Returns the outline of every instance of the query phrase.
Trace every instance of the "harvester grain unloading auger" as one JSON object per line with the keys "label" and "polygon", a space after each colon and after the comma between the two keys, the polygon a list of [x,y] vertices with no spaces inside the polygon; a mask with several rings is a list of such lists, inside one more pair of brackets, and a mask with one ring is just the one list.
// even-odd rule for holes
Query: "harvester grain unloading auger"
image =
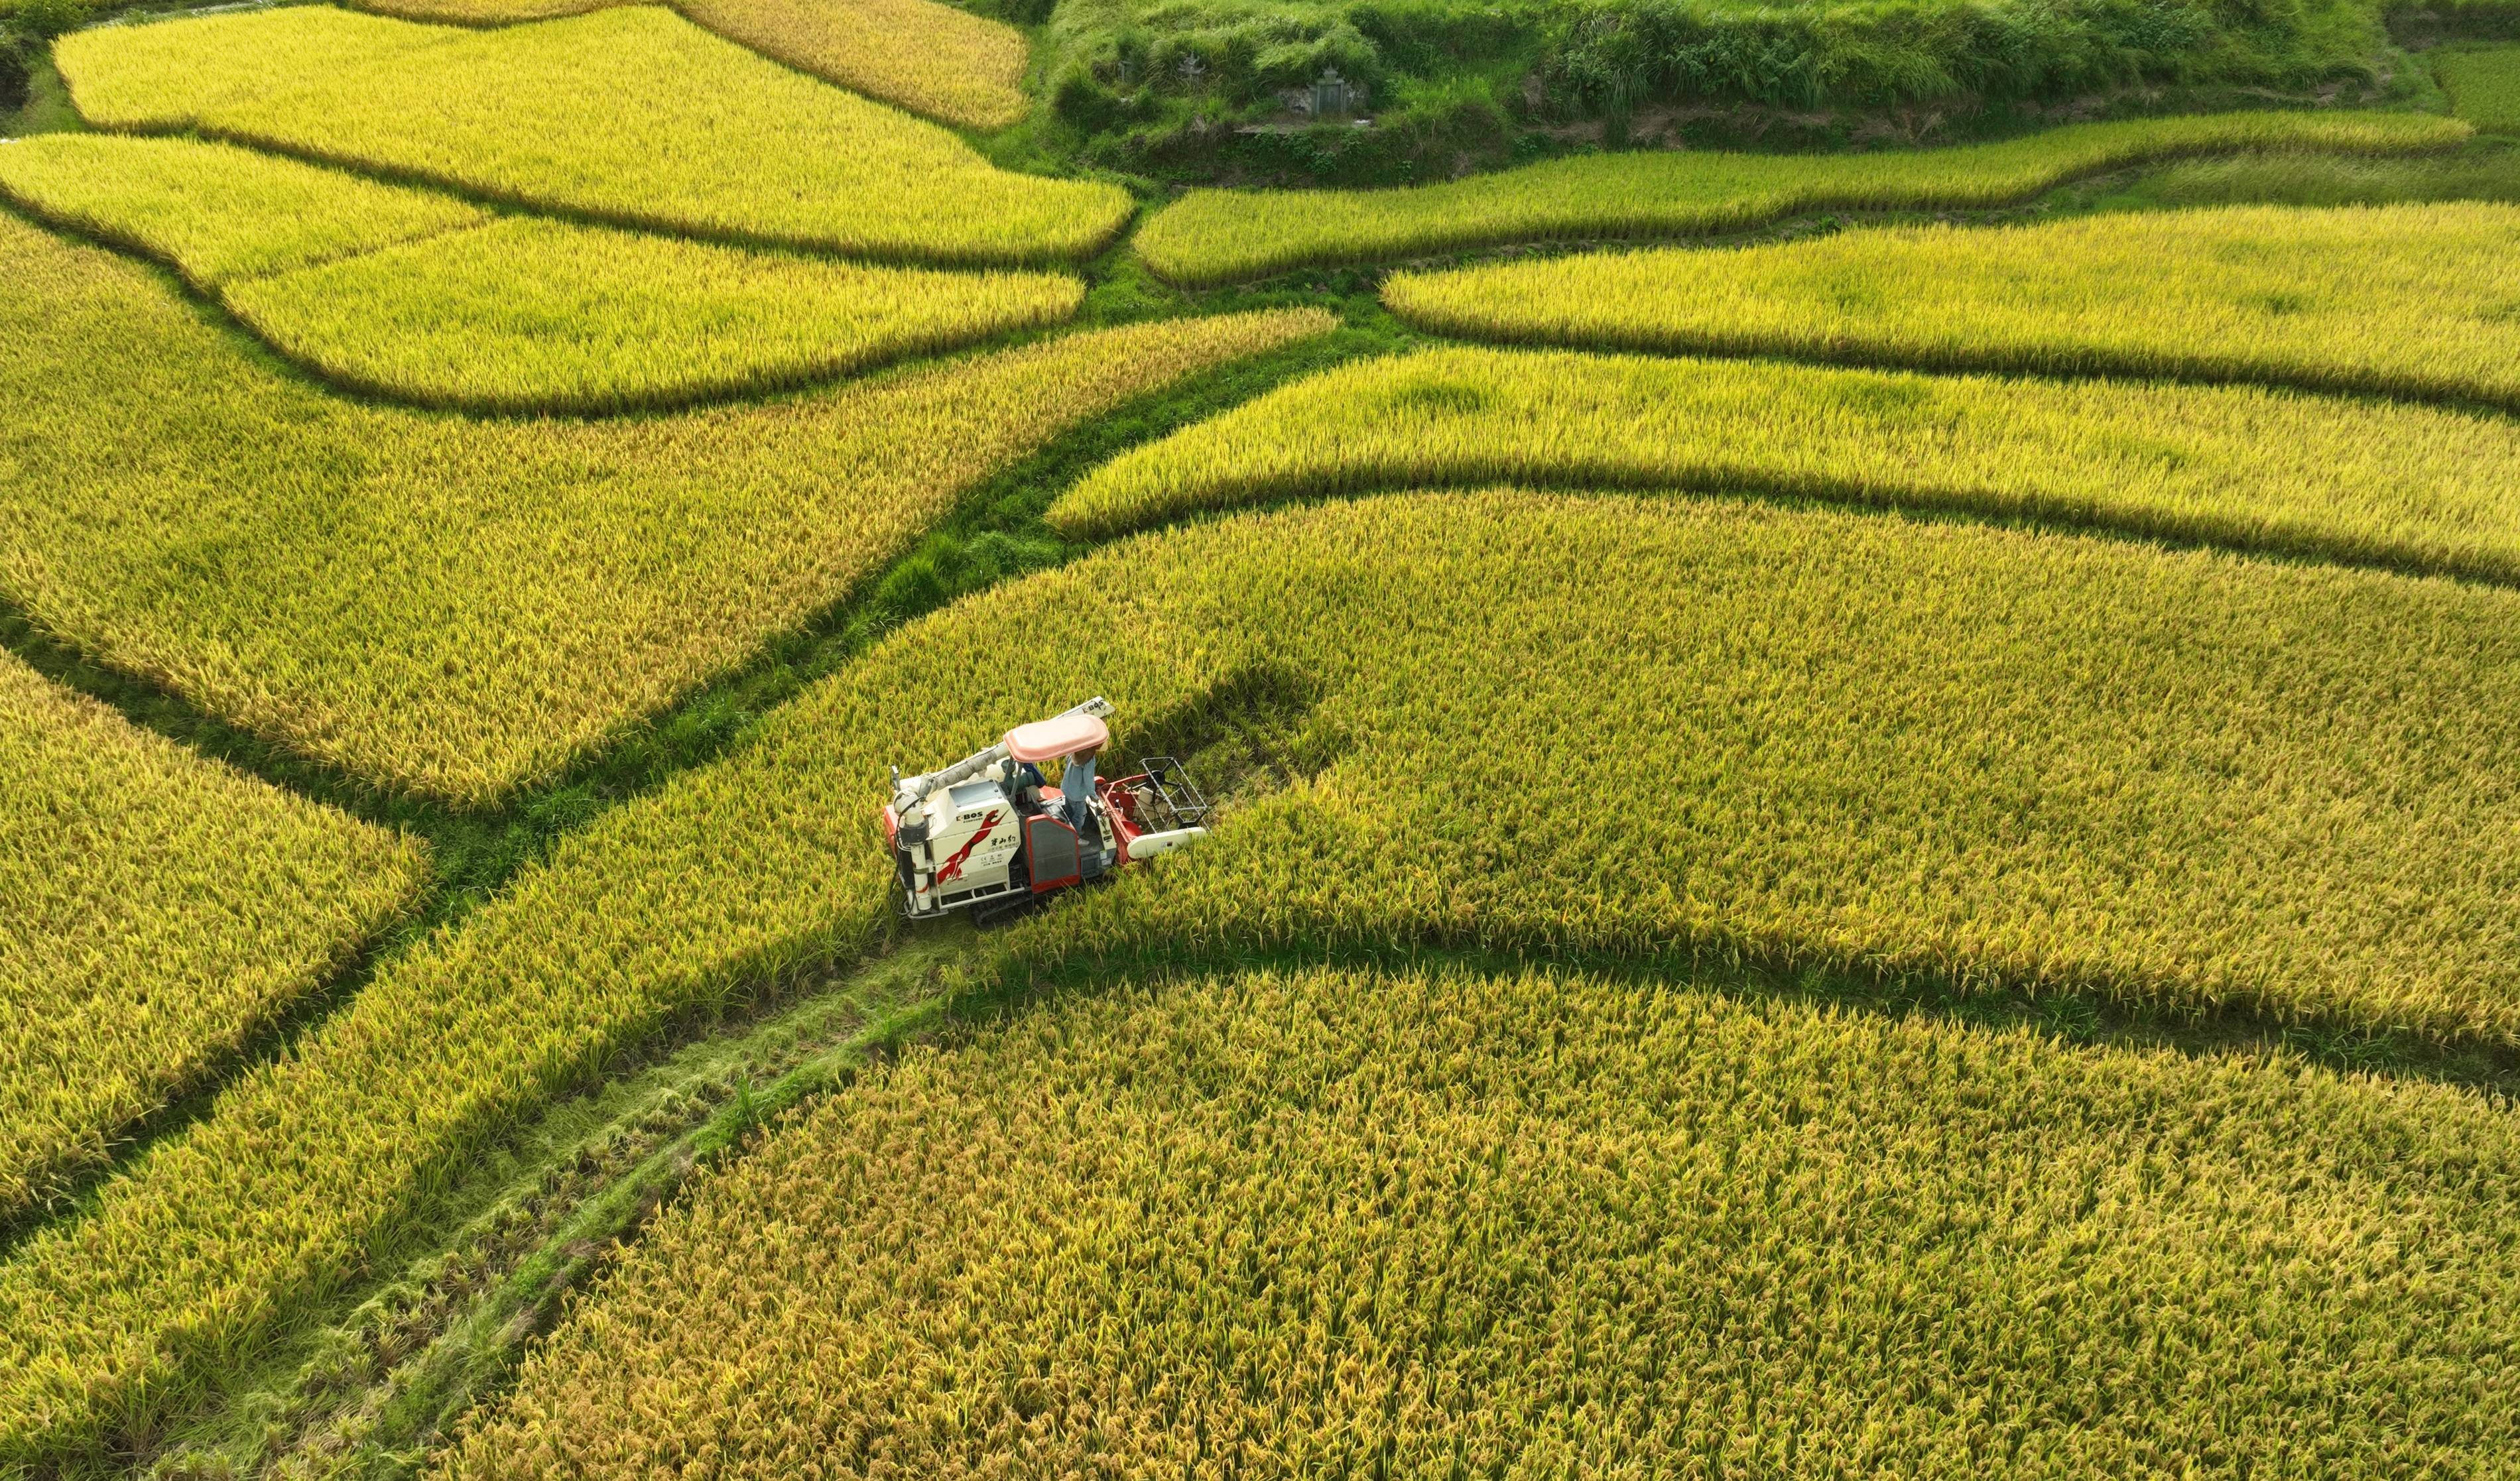
{"label": "harvester grain unloading auger", "polygon": [[[893,769],[893,797],[880,814],[903,894],[902,914],[919,920],[968,908],[980,920],[1011,913],[1052,893],[1092,881],[1205,835],[1209,805],[1176,758],[1142,758],[1137,773],[1113,780],[1097,777],[1097,757],[1108,739],[1109,701],[1098,696],[1056,716],[1010,729],[1001,741],[936,772],[906,778]],[[1058,757],[1068,762],[1059,785],[1049,785],[1039,765]]]}

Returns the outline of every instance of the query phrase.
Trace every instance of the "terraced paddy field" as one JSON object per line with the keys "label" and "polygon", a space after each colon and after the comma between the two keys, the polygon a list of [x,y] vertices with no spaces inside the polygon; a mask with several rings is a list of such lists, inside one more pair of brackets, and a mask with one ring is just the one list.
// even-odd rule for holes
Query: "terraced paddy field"
{"label": "terraced paddy field", "polygon": [[2011,229],[1908,228],[1734,250],[1589,255],[1434,275],[1396,274],[1385,292],[1396,313],[1437,334],[1527,343],[1795,357],[1876,364],[2251,381],[2520,406],[2520,296],[2508,270],[2520,244],[2520,207],[2495,204],[2430,204],[2322,211],[2269,207],[2149,215],[2122,213]]}
{"label": "terraced paddy field", "polygon": [[22,292],[0,306],[1,373],[22,441],[0,502],[0,593],[115,668],[169,684],[202,708],[378,783],[488,803],[738,661],[765,637],[844,597],[981,477],[1077,419],[1203,368],[1321,330],[1326,321],[1303,312],[1161,323],[1051,341],[863,387],[659,420],[479,423],[365,406],[274,374],[134,265],[0,219],[0,257]]}
{"label": "terraced paddy field", "polygon": [[1085,256],[1110,241],[1131,209],[1118,188],[1002,172],[949,132],[794,72],[656,8],[642,6],[490,31],[419,24],[316,7],[290,7],[162,24],[88,30],[65,39],[57,59],[81,114],[101,128],[189,130],[334,163],[455,187],[486,198],[674,233],[955,265],[1032,265]]}
{"label": "terraced paddy field", "polygon": [[[1558,121],[1531,166],[1380,193],[1183,189],[1091,164],[1159,158],[1185,106],[1333,55],[1300,26],[1244,55],[1168,11],[1163,48],[1076,50],[1107,17],[892,0],[693,0],[681,6],[383,0],[103,24],[50,46],[86,130],[0,144],[0,1477],[1116,1476],[2498,1476],[2520,1442],[2512,1103],[2520,1073],[2520,467],[2508,263],[2520,250],[2491,47],[2462,39],[2331,106],[2113,118],[1932,149],[1584,152]],[[1214,795],[1203,835],[988,926],[906,920],[891,788],[1095,695],[1113,706],[1102,775],[1172,755]],[[1370,148],[1429,115],[1421,90],[1374,127],[1268,125],[1219,149]],[[1530,54],[1545,113],[1566,52]],[[1456,104],[1519,86],[1462,70]]]}
{"label": "terraced paddy field", "polygon": [[1064,320],[1075,312],[1084,291],[1077,278],[1048,273],[946,272],[805,258],[535,217],[491,215],[450,196],[380,185],[359,176],[218,144],[78,134],[41,136],[0,159],[0,190],[37,215],[164,260],[280,352],[328,381],[401,401],[491,413],[611,413],[780,390]]}

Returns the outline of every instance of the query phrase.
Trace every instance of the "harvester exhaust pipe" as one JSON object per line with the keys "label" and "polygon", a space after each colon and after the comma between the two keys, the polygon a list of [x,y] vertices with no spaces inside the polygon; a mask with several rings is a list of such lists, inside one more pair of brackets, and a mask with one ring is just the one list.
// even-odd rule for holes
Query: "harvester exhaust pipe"
{"label": "harvester exhaust pipe", "polygon": [[[1006,746],[1001,741],[937,772],[897,780],[893,802],[896,815],[905,816],[933,791],[972,779],[1008,757]],[[1113,706],[1100,695],[1061,713],[1059,718],[1079,713],[1104,719],[1113,713]],[[1086,798],[1092,795],[1093,763],[1091,757],[1081,757]],[[1062,790],[1073,801],[1077,795],[1063,785]],[[1079,765],[1071,763],[1069,777],[1077,775]]]}

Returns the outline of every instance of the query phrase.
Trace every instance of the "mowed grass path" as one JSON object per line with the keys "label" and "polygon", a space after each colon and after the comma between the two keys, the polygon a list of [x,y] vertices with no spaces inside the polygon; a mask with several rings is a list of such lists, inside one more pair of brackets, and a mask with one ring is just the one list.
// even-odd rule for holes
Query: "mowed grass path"
{"label": "mowed grass path", "polygon": [[1134,207],[1119,187],[1003,172],[949,131],[810,78],[649,5],[487,31],[412,23],[309,5],[73,33],[56,47],[56,60],[83,116],[100,127],[146,131],[192,130],[340,164],[447,185],[494,199],[661,231],[954,266],[1028,266],[1086,257],[1112,240]]}
{"label": "mowed grass path", "polygon": [[436,1475],[468,1481],[562,1475],[1951,1475],[2002,1455],[2005,1477],[2463,1474],[2520,1442],[2520,1144],[2504,1107],[2470,1092],[2342,1077],[2282,1062],[2066,1049],[2041,1037],[1550,974],[1504,978],[1310,970],[1097,987],[1017,1013],[945,1052],[919,1052],[806,1108],[662,1216],[527,1363],[517,1390],[474,1414]]}
{"label": "mowed grass path", "polygon": [[2075,177],[2171,158],[2252,150],[2298,150],[2389,156],[2450,148],[2472,132],[2463,122],[2418,114],[2243,112],[2065,126],[2012,141],[1909,153],[1799,156],[1706,153],[1636,153],[1577,157],[1430,186],[1381,191],[1193,191],[1150,218],[1133,245],[1158,274],[1183,286],[1208,286],[1304,267],[1391,260],[1528,242],[1697,235],[1746,229],[1811,209],[1985,208],[2019,201]]}
{"label": "mowed grass path", "polygon": [[1450,347],[1340,366],[1114,459],[1054,503],[1049,518],[1074,536],[1103,536],[1219,509],[1282,500],[1495,482],[1687,491],[1758,490],[1822,499],[2036,518],[2259,550],[2520,583],[2520,429],[2504,418],[2230,387],[1951,378],[1758,363]]}
{"label": "mowed grass path", "polygon": [[611,413],[781,389],[1069,318],[1083,298],[1083,282],[1065,275],[869,266],[531,217],[494,217],[456,200],[220,143],[61,133],[25,141],[0,154],[0,195],[45,218],[164,259],[281,352],[331,382],[407,402],[495,413]]}
{"label": "mowed grass path", "polygon": [[271,372],[134,264],[3,217],[0,224],[0,589],[40,623],[110,665],[171,688],[204,710],[378,784],[480,806],[541,777],[840,599],[990,472],[1086,418],[1202,370],[1326,330],[1329,319],[1313,311],[1160,323],[1078,336],[786,402],[609,423],[486,423],[354,404]]}
{"label": "mowed grass path", "polygon": [[2410,397],[2465,400],[2520,408],[2520,205],[2455,203],[2317,210],[2270,207],[2100,215],[2026,226],[1972,228],[1944,225],[1851,231],[1817,240],[1727,249],[1602,253],[1391,278],[1384,300],[1406,321],[1435,333],[1508,342],[1681,352],[1762,354],[1951,370],[1982,369],[2269,382]]}
{"label": "mowed grass path", "polygon": [[[1027,38],[1015,28],[937,0],[676,0],[675,9],[694,22],[753,50],[850,89],[966,128],[1000,129],[1020,120],[1029,107],[1021,86],[1029,56]],[[472,24],[530,22],[610,8],[620,0],[357,0],[359,9],[419,21]]]}
{"label": "mowed grass path", "polygon": [[13,1219],[80,1170],[104,1161],[114,1133],[191,1085],[352,956],[361,944],[413,903],[428,873],[421,844],[292,796],[133,727],[102,705],[58,689],[18,658],[0,652],[0,1223]]}
{"label": "mowed grass path", "polygon": [[388,964],[360,998],[107,1189],[91,1218],[38,1234],[0,1269],[0,1459],[38,1462],[107,1445],[249,1355],[271,1327],[351,1276],[494,1135],[673,1019],[876,938],[888,917],[888,869],[874,815],[886,764],[960,756],[1014,721],[1104,691],[1121,709],[1120,755],[1222,691],[1268,681],[1310,692],[1314,718],[1286,742],[1320,774],[1241,807],[1203,847],[1070,904],[1007,944],[1038,961],[1444,943],[1820,965],[2098,992],[2185,1010],[2247,1003],[2278,1013],[2511,1039],[2520,1029],[2520,955],[2507,906],[2520,870],[2520,595],[2472,586],[1836,512],[1504,494],[1399,498],[1231,520],[1131,541],[917,621],[768,719],[747,747],[601,816],[463,921]]}

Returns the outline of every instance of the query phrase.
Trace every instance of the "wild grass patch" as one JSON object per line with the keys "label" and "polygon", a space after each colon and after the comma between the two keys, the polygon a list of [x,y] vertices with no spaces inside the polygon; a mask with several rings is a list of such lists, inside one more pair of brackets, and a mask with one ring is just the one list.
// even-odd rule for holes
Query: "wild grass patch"
{"label": "wild grass patch", "polygon": [[2445,90],[2450,94],[2456,115],[2483,131],[2499,134],[2520,133],[2520,45],[2459,46],[2445,49],[2435,63],[2435,71]]}

